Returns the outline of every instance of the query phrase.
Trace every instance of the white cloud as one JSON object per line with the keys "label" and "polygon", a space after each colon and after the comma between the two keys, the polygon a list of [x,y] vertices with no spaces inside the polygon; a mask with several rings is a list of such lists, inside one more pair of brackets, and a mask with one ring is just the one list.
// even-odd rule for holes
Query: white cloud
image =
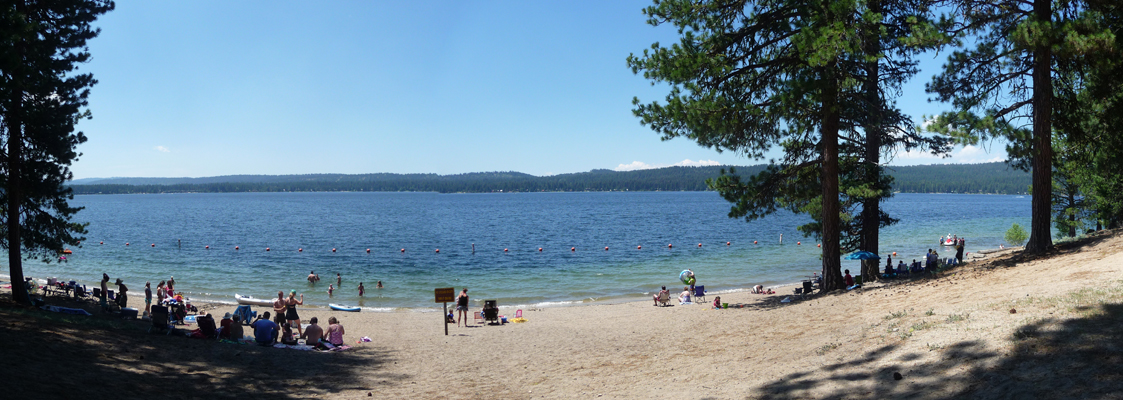
{"label": "white cloud", "polygon": [[717,166],[722,165],[720,162],[712,160],[703,160],[695,161],[688,159],[683,160],[683,161],[672,164],[659,164],[655,165],[649,164],[639,161],[634,161],[629,164],[620,164],[613,170],[618,171],[630,171],[663,168],[673,166],[689,166],[693,167],[702,166]]}
{"label": "white cloud", "polygon": [[634,161],[630,164],[620,164],[613,170],[618,171],[629,171],[659,168],[639,161]]}
{"label": "white cloud", "polygon": [[900,161],[900,165],[929,164],[969,164],[982,163],[1001,162],[1006,160],[1006,156],[1004,151],[1000,149],[993,153],[985,147],[970,145],[965,145],[960,148],[953,149],[949,158],[945,158],[934,156],[930,153],[925,151],[901,152],[895,158]]}
{"label": "white cloud", "polygon": [[160,152],[169,153],[170,153],[170,150],[164,146],[155,146],[154,149]]}
{"label": "white cloud", "polygon": [[712,160],[704,160],[694,161],[686,159],[678,163],[672,164],[672,166],[718,166],[722,163]]}

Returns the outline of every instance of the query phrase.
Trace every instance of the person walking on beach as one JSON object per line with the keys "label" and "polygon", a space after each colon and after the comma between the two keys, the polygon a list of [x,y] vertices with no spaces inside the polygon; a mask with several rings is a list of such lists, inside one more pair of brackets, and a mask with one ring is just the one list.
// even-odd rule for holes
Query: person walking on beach
{"label": "person walking on beach", "polygon": [[117,278],[115,283],[118,287],[118,291],[117,295],[116,300],[117,305],[122,309],[127,307],[127,301],[128,299],[127,294],[128,288],[123,282],[121,278]]}
{"label": "person walking on beach", "polygon": [[361,281],[357,288],[358,290],[359,296],[361,297],[364,295],[365,291],[365,289],[362,282]]}
{"label": "person walking on beach", "polygon": [[959,263],[962,263],[965,244],[965,239],[961,238],[956,242],[956,255],[955,257]]}
{"label": "person walking on beach", "polygon": [[278,291],[278,297],[273,303],[274,317],[274,321],[278,327],[284,322],[284,318],[286,306],[286,301],[284,297],[283,291]]}
{"label": "person walking on beach", "polygon": [[461,319],[463,319],[465,327],[467,327],[467,317],[469,301],[468,290],[467,288],[464,288],[457,298],[457,305],[456,309],[458,314],[457,317],[457,326],[460,326]]}
{"label": "person walking on beach", "polygon": [[100,294],[99,298],[101,307],[103,312],[109,310],[108,301],[108,291],[107,287],[109,279],[109,276],[104,272],[102,279],[100,283]]}
{"label": "person walking on beach", "polygon": [[146,316],[150,314],[151,305],[152,299],[152,292],[151,288],[150,281],[146,281],[145,286],[145,304],[144,315]]}
{"label": "person walking on beach", "polygon": [[298,330],[298,334],[303,335],[303,330],[301,326],[300,321],[296,308],[297,305],[303,305],[303,294],[301,294],[299,300],[296,299],[296,290],[291,290],[288,298],[286,301],[286,320],[290,326],[295,326]]}

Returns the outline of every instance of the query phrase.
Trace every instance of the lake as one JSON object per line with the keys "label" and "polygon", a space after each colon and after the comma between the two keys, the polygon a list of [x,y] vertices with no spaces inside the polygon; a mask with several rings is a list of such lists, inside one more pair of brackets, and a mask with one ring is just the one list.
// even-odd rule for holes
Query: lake
{"label": "lake", "polygon": [[[143,293],[144,281],[155,283],[175,275],[177,289],[193,299],[232,302],[234,293],[273,298],[278,290],[302,292],[309,307],[337,303],[361,306],[370,310],[436,311],[432,289],[442,287],[468,288],[473,302],[496,298],[501,306],[546,306],[644,299],[665,284],[674,292],[680,270],[692,269],[711,293],[795,282],[822,268],[815,239],[802,237],[795,228],[809,218],[784,212],[751,223],[727,217],[730,205],[713,192],[596,192],[584,193],[437,194],[433,193],[257,193],[76,196],[72,204],[85,207],[75,220],[90,223],[87,239],[63,264],[24,263],[25,274],[37,278],[56,277],[95,285],[102,272],[123,279],[133,293]],[[936,247],[938,237],[950,233],[967,238],[967,252],[998,247],[1012,222],[1029,227],[1031,205],[1029,196],[929,194],[899,194],[883,203],[885,210],[902,222],[881,232],[882,255],[895,251],[907,262]],[[339,272],[343,284],[330,299],[326,290]],[[313,286],[304,279],[313,270],[324,279]],[[843,261],[843,267],[858,271],[857,261]],[[367,294],[360,298],[355,287],[363,281]],[[951,248],[940,248],[941,257],[953,256]],[[385,289],[374,288],[382,280]]]}

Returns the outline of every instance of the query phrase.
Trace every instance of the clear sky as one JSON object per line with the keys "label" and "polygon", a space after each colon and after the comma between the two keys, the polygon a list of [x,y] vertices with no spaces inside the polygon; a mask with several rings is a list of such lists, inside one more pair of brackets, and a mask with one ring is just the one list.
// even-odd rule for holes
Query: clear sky
{"label": "clear sky", "polygon": [[[631,114],[633,96],[645,102],[664,98],[666,87],[654,87],[626,67],[625,58],[658,42],[668,45],[678,40],[673,28],[648,26],[640,10],[651,1],[453,2],[334,1],[330,2],[201,1],[181,2],[121,0],[115,10],[96,21],[103,33],[89,43],[93,61],[80,68],[94,73],[99,82],[92,90],[89,105],[94,117],[79,124],[90,140],[78,148],[83,155],[73,168],[76,178],[113,177],[194,177],[237,174],[372,173],[379,172],[448,174],[487,171],[518,171],[538,175],[586,171],[600,168],[620,170],[673,165],[756,164],[761,162],[703,148],[684,138],[665,142]],[[945,58],[928,58],[923,71],[906,89],[899,105],[916,118],[942,110],[940,105],[927,103],[923,85]],[[957,150],[953,159],[936,159],[919,155],[899,155],[892,164],[967,163],[1005,159],[1000,143],[986,151],[972,147]]]}

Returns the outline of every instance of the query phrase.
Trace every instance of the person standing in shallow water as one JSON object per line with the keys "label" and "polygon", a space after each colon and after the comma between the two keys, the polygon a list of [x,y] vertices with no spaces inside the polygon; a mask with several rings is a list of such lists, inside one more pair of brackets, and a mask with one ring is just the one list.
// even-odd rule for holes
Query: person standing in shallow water
{"label": "person standing in shallow water", "polygon": [[359,283],[358,288],[359,296],[361,297],[364,295],[365,291],[365,289],[362,282]]}
{"label": "person standing in shallow water", "polygon": [[337,281],[336,286],[338,287],[342,287],[341,282],[341,276],[338,272],[337,274]]}
{"label": "person standing in shallow water", "polygon": [[465,328],[467,325],[468,321],[467,318],[468,307],[469,301],[469,297],[467,293],[468,289],[464,288],[457,298],[457,314],[458,312],[457,322],[458,328],[460,325],[461,319],[463,319]]}

